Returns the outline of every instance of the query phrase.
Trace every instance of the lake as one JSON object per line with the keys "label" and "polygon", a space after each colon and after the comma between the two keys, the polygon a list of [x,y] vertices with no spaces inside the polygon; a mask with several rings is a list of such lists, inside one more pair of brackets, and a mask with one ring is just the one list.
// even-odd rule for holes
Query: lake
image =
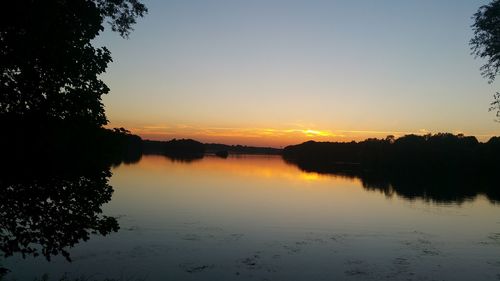
{"label": "lake", "polygon": [[137,163],[119,165],[113,169],[109,182],[114,190],[111,200],[102,206],[103,214],[116,218],[120,226],[119,231],[106,235],[91,235],[88,241],[79,243],[69,250],[72,263],[60,256],[53,257],[50,262],[41,256],[21,258],[19,254],[0,260],[0,265],[11,270],[6,280],[33,280],[45,273],[55,279],[65,275],[72,278],[83,276],[96,279],[115,278],[119,280],[431,280],[500,280],[500,204],[484,194],[455,194],[441,198],[430,195],[426,190],[402,192],[391,187],[375,188],[352,176],[306,172],[276,156],[231,156],[225,159],[213,156],[189,160],[173,159],[162,156],[146,155]]}

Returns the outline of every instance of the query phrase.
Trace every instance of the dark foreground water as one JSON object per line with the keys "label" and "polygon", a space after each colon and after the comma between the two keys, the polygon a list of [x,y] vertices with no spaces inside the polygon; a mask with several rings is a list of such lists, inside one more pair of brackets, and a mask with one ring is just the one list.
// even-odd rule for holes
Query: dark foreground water
{"label": "dark foreground water", "polygon": [[[110,184],[114,189],[111,201],[103,205],[103,214],[117,218],[121,229],[106,236],[91,234],[88,241],[79,243],[68,249],[72,262],[59,255],[51,258],[50,262],[43,256],[22,258],[20,254],[0,259],[0,265],[10,270],[5,280],[33,280],[47,273],[49,277],[55,279],[65,275],[70,278],[82,277],[103,280],[110,277],[119,280],[500,280],[500,205],[482,194],[470,194],[444,199],[427,196],[425,191],[409,196],[387,186],[382,189],[364,186],[361,180],[355,178],[303,172],[293,165],[285,163],[279,156],[249,156],[221,158],[207,156],[200,160],[190,161],[173,160],[160,156],[145,156],[137,163],[113,168]],[[91,206],[94,199],[86,199]],[[5,228],[2,233],[7,236]]]}

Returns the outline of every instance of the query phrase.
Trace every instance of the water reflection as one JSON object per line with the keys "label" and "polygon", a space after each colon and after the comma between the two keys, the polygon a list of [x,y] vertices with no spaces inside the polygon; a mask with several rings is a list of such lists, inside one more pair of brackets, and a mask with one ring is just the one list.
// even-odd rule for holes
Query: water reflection
{"label": "water reflection", "polygon": [[201,160],[205,156],[202,154],[181,154],[171,153],[168,153],[164,154],[165,157],[173,162],[189,163]]}
{"label": "water reflection", "polygon": [[49,260],[55,255],[62,254],[66,259],[70,260],[68,249],[79,242],[88,240],[91,233],[105,235],[119,228],[115,218],[102,215],[101,205],[110,201],[114,189],[108,184],[109,170],[99,170],[92,173],[80,173],[32,178],[28,179],[15,177],[3,178],[0,184],[0,229],[0,249],[7,257],[16,253],[35,256],[42,255]]}
{"label": "water reflection", "polygon": [[[410,173],[370,172],[365,171],[354,165],[325,166],[293,161],[289,159],[283,159],[284,163],[291,165],[306,173],[288,175],[295,178],[298,174],[301,179],[312,180],[318,179],[319,175],[356,180],[360,180],[361,184],[366,190],[379,191],[389,197],[396,195],[409,200],[422,200],[428,202],[460,204],[474,199],[479,195],[485,195],[491,203],[500,203],[500,188],[492,175],[486,174],[456,172],[428,174],[417,171]],[[277,156],[244,156],[232,155],[230,159],[222,158],[218,161],[212,158],[216,156],[210,156],[210,163],[216,163],[232,173],[258,173],[269,176],[283,176],[283,170],[280,165],[269,166],[267,159],[273,159]],[[191,163],[204,159],[204,154],[165,154],[161,155],[172,162]],[[253,163],[251,167],[240,167],[241,163]],[[244,157],[246,161],[231,161],[239,157]],[[256,161],[263,161],[263,163],[254,163]],[[210,169],[217,168],[210,165]]]}
{"label": "water reflection", "polygon": [[119,225],[116,218],[104,215],[102,207],[111,200],[114,189],[108,182],[111,175],[110,169],[112,165],[118,165],[123,161],[127,163],[133,163],[138,161],[141,157],[125,157],[121,160],[117,159],[102,160],[94,158],[89,162],[83,159],[57,159],[61,161],[48,161],[43,165],[39,165],[41,159],[26,160],[22,167],[15,165],[8,167],[3,167],[0,172],[0,251],[5,258],[19,253],[24,259],[28,256],[41,256],[50,261],[52,257],[62,255],[67,261],[71,261],[70,249],[80,242],[89,240],[92,235],[107,235],[112,232],[118,231]]}
{"label": "water reflection", "polygon": [[[93,237],[86,243],[80,243],[71,249],[72,264],[59,257],[47,262],[43,259],[23,259],[15,257],[4,260],[2,264],[12,270],[7,277],[19,280],[32,280],[45,272],[55,277],[68,273],[71,281],[82,274],[102,280],[113,278],[132,280],[137,277],[149,280],[285,280],[373,280],[434,279],[437,274],[447,280],[472,280],[478,276],[486,276],[480,280],[488,280],[497,275],[498,237],[499,229],[498,206],[490,203],[484,196],[478,196],[475,200],[458,205],[455,196],[432,199],[451,203],[445,205],[431,203],[420,199],[408,200],[402,189],[394,191],[397,181],[392,182],[383,189],[384,183],[377,178],[360,177],[348,171],[338,174],[300,171],[295,164],[287,164],[278,156],[230,156],[226,159],[209,155],[198,161],[181,162],[160,155],[143,157],[137,164],[114,166],[109,184],[116,188],[111,202],[97,206],[108,199],[105,188],[98,188],[98,199],[86,194],[79,196],[101,210],[92,214],[103,219],[103,213],[118,217],[122,231],[105,238]],[[94,178],[98,185],[107,184],[108,174],[91,174],[96,168],[71,174]],[[417,190],[417,196],[436,196],[426,191],[411,187],[407,190]],[[83,222],[80,226],[90,235],[93,228]],[[48,196],[33,200],[43,207]],[[461,198],[478,195],[458,192]],[[73,216],[65,209],[61,216]],[[379,191],[385,192],[390,199],[385,198]],[[469,268],[466,273],[460,272],[464,268]]]}
{"label": "water reflection", "polygon": [[360,179],[363,187],[368,190],[374,190],[379,191],[390,197],[395,194],[403,198],[410,200],[421,200],[429,202],[444,203],[461,203],[472,200],[479,195],[484,195],[489,199],[491,203],[500,203],[500,188],[494,176],[486,173],[470,173],[456,172],[440,173],[437,171],[431,174],[418,171],[399,173],[387,171],[381,172],[369,172],[361,169],[355,165],[351,166],[346,165],[330,166],[318,165],[285,159],[286,163],[296,166],[301,170],[310,173],[314,173],[351,178],[356,179]]}

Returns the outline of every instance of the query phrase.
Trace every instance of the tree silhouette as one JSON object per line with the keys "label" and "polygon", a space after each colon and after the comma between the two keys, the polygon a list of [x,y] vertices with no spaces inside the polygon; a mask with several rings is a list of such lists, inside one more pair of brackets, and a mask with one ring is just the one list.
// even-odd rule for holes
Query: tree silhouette
{"label": "tree silhouette", "polygon": [[54,120],[100,126],[107,123],[101,96],[110,90],[99,77],[112,59],[109,50],[104,47],[94,47],[91,41],[103,31],[105,21],[111,25],[111,29],[126,38],[132,29],[137,17],[142,17],[147,11],[146,7],[137,0],[16,0],[3,3],[0,15],[0,117],[5,120],[32,120],[39,122]]}
{"label": "tree silhouette", "polygon": [[[477,58],[486,59],[486,63],[480,68],[482,76],[488,79],[488,83],[492,83],[500,71],[500,0],[495,0],[488,4],[481,6],[473,16],[474,22],[472,26],[474,32],[474,36],[470,41],[472,53]],[[500,93],[497,92],[494,96],[494,100],[491,104],[490,110],[497,110],[496,116],[500,118]]]}

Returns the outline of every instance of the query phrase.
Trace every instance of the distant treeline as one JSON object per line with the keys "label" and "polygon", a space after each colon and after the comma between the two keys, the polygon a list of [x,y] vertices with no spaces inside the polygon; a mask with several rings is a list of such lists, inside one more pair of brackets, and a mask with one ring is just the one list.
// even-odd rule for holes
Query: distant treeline
{"label": "distant treeline", "polygon": [[162,154],[176,156],[191,155],[216,154],[221,154],[221,152],[225,152],[228,154],[281,154],[281,149],[265,147],[257,147],[237,145],[213,144],[215,143],[206,144],[190,139],[174,139],[169,141],[160,141],[144,140],[142,146],[143,152],[146,154]]}
{"label": "distant treeline", "polygon": [[229,154],[279,154],[282,150],[271,148],[252,147],[238,145],[206,144],[190,139],[173,139],[169,141],[159,141],[145,140],[123,128],[110,129],[84,123],[67,122],[63,120],[54,119],[12,118],[1,116],[0,125],[4,133],[0,140],[0,145],[4,161],[3,164],[14,167],[29,167],[35,172],[42,166],[47,169],[53,167],[54,173],[58,169],[65,168],[60,163],[69,163],[83,167],[106,167],[123,163],[133,163],[139,161],[143,154],[155,154],[164,155],[174,160],[185,161],[190,161],[202,158],[205,153],[214,154],[225,158]]}
{"label": "distant treeline", "polygon": [[380,191],[389,196],[396,194],[408,199],[420,199],[439,202],[462,202],[473,198],[479,194],[484,194],[491,202],[500,203],[500,185],[497,178],[500,167],[500,137],[494,137],[485,143],[479,143],[475,137],[443,133],[432,135],[407,135],[396,139],[391,136],[384,139],[369,139],[359,142],[316,142],[312,141],[286,147],[283,151],[283,158],[289,163],[296,165],[303,171],[360,179],[366,189]]}
{"label": "distant treeline", "polygon": [[297,145],[288,146],[283,151],[284,159],[295,164],[304,169],[318,172],[362,170],[366,171],[408,173],[439,173],[463,171],[468,173],[485,172],[497,172],[500,167],[500,137],[494,137],[485,143],[480,143],[474,136],[455,135],[447,133],[440,133],[432,135],[408,135],[398,138],[390,136],[384,139],[369,139],[359,142],[318,142],[310,141]]}
{"label": "distant treeline", "polygon": [[190,139],[173,139],[169,141],[161,141],[143,140],[143,153],[148,154],[173,154],[171,155],[180,154],[184,154],[201,155],[205,153],[205,148],[203,143]]}
{"label": "distant treeline", "polygon": [[189,162],[201,159],[203,158],[205,152],[205,148],[203,143],[190,139],[173,139],[169,141],[162,141],[142,140],[142,150],[143,154],[150,154],[163,155],[175,161],[185,162]]}

